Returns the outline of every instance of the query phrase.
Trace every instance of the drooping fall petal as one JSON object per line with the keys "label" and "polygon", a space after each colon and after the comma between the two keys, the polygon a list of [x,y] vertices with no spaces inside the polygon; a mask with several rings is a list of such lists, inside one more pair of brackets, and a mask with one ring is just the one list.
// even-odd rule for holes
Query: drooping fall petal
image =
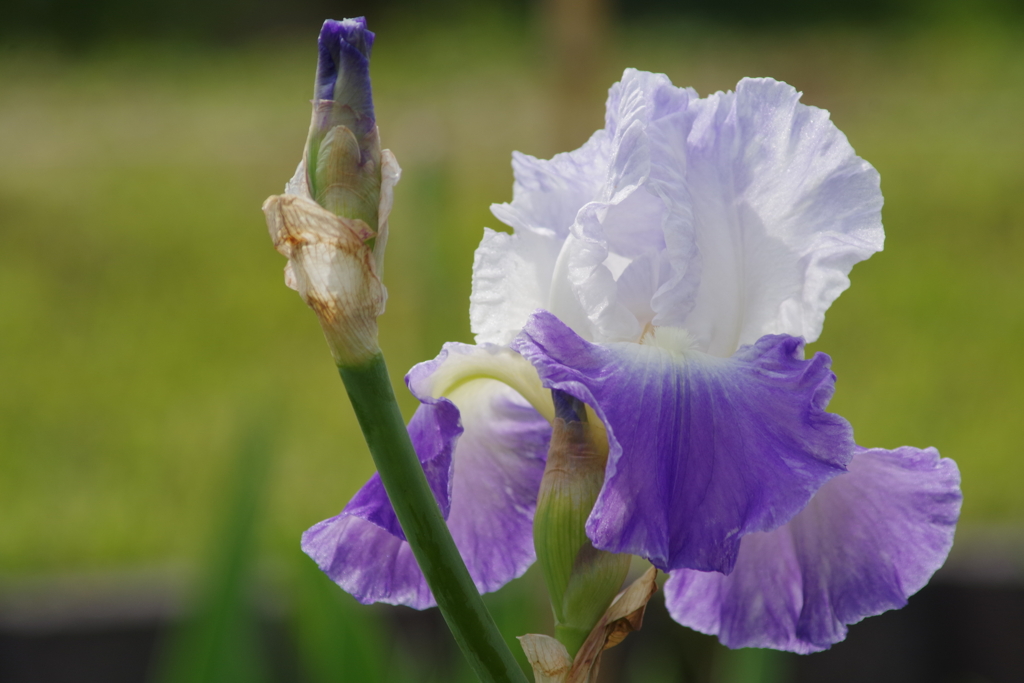
{"label": "drooping fall petal", "polygon": [[769,335],[725,360],[686,347],[686,339],[650,344],[594,344],[586,342],[551,314],[538,311],[512,346],[535,365],[545,385],[569,393],[592,407],[608,430],[609,454],[605,483],[587,523],[587,534],[598,549],[640,555],[665,572],[682,567],[729,572],[744,534],[766,531],[785,523],[797,513],[824,482],[843,471],[854,450],[851,427],[845,420],[824,410],[833,392],[834,376],[824,353],[803,361],[801,339]]}
{"label": "drooping fall petal", "polygon": [[[436,360],[415,366],[406,379],[410,389],[423,403],[409,424],[409,433],[454,539],[480,592],[491,592],[523,573],[535,560],[531,525],[550,436],[550,424],[517,393],[498,380],[481,375],[499,359],[516,355],[507,349],[448,344]],[[331,578],[362,602],[402,604],[421,609],[435,604],[405,540],[379,478],[375,474],[339,515],[313,526],[303,537],[303,548]],[[519,361],[527,371],[530,367],[521,357]],[[505,367],[515,364],[506,358]]]}
{"label": "drooping fall petal", "polygon": [[714,634],[729,647],[767,647],[803,653],[820,651],[845,638],[848,625],[884,611],[904,606],[908,597],[918,591],[945,560],[952,544],[962,498],[959,473],[953,460],[940,458],[936,450],[905,447],[894,450],[858,449],[847,472],[827,482],[804,509],[786,525],[766,533],[744,536],[732,574],[680,570],[672,572],[665,587],[666,603],[675,620],[702,632]]}

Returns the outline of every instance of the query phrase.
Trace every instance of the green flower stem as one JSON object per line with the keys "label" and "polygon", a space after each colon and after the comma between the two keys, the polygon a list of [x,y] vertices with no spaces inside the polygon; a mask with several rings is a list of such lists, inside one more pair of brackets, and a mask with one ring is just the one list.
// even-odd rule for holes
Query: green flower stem
{"label": "green flower stem", "polygon": [[379,353],[365,365],[338,368],[384,486],[408,541],[446,621],[469,664],[483,683],[528,683],[526,678],[501,635],[486,608],[455,545],[421,467],[395,399],[383,355]]}

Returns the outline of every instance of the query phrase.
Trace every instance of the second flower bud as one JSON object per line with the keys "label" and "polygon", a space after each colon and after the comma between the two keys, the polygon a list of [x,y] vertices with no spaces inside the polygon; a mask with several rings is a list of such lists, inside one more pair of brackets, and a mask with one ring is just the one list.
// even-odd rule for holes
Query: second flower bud
{"label": "second flower bud", "polygon": [[631,559],[631,555],[610,553],[594,548],[586,534],[585,525],[603,484],[608,453],[607,438],[601,425],[588,419],[585,404],[564,392],[552,390],[556,416],[546,465],[539,493],[534,523],[534,542],[537,555],[549,592],[555,618],[556,636],[565,646],[570,656],[574,656],[619,590],[627,574]]}

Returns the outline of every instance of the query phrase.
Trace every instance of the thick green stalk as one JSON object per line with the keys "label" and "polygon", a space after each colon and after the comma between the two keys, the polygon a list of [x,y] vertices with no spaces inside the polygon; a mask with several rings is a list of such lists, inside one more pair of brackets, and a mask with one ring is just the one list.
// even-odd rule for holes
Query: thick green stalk
{"label": "thick green stalk", "polygon": [[365,365],[338,368],[384,486],[408,541],[446,621],[469,664],[483,683],[527,683],[527,679],[517,663],[487,610],[456,547],[432,493],[411,442],[393,392],[383,355],[379,353]]}

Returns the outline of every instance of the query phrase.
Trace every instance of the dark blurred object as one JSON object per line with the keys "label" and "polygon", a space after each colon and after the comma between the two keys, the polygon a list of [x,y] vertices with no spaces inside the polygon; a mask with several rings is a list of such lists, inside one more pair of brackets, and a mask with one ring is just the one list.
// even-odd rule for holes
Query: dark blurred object
{"label": "dark blurred object", "polygon": [[141,621],[76,629],[72,627],[51,631],[4,631],[0,636],[0,681],[14,683],[18,682],[133,683],[145,680],[162,631],[161,621]]}
{"label": "dark blurred object", "polygon": [[179,619],[183,582],[172,573],[160,571],[28,580],[4,586],[0,608],[0,682],[39,681],[126,683],[145,680],[167,624]]}
{"label": "dark blurred object", "polygon": [[[170,631],[168,622],[154,615],[140,617],[116,623],[94,624],[53,624],[47,629],[0,629],[0,681],[10,683],[150,683]],[[263,659],[272,673],[262,680],[298,681],[294,647],[280,620],[259,623],[260,642],[263,647]]]}
{"label": "dark blurred object", "polygon": [[[633,681],[687,683],[891,683],[1020,683],[1024,678],[1024,586],[1018,584],[960,583],[940,579],[913,596],[906,608],[871,618],[851,627],[849,638],[825,652],[804,656],[753,650],[727,651],[712,639],[672,623],[660,602],[648,609],[643,630],[606,654],[601,683]],[[130,610],[110,611],[110,605],[95,600],[92,607],[105,617],[85,620],[79,605],[63,621],[51,613],[44,622],[6,611],[0,620],[0,681],[7,683],[145,683],[175,612],[151,598]],[[457,679],[452,667],[459,660],[436,610],[421,612],[398,608],[360,608],[363,619],[384,617],[390,625],[382,651],[399,652],[408,657],[402,671],[378,666],[380,680],[424,680],[428,673],[447,681]],[[313,674],[308,652],[296,647],[290,620],[264,610],[259,620],[259,639],[269,671],[266,680],[288,682],[322,680]],[[109,595],[107,601],[114,604],[125,598]],[[323,643],[336,649],[337,641]]]}
{"label": "dark blurred object", "polygon": [[[257,35],[317,30],[324,19],[364,15],[377,27],[399,17],[420,16],[442,22],[447,18],[492,9],[513,17],[524,17],[538,10],[539,0],[251,0],[180,0],[176,2],[117,0],[4,0],[0,5],[0,39],[41,40],[71,48],[88,47],[111,40],[146,42],[154,40],[182,40],[219,44],[243,40]],[[769,3],[758,0],[607,0],[613,15],[621,19],[684,17],[744,26],[790,26],[830,22],[872,24],[891,22],[920,22],[965,13],[991,15],[1008,20],[1024,19],[1024,0],[977,0],[967,9],[958,3],[929,0],[835,0],[826,3],[813,0],[778,0]],[[593,18],[583,10],[582,24],[589,24]]]}
{"label": "dark blurred object", "polygon": [[948,562],[925,588],[911,598],[905,608],[884,613],[850,626],[848,638],[826,651],[805,656],[762,650],[726,650],[713,639],[674,624],[661,603],[651,602],[642,631],[608,653],[602,683],[625,681],[705,683],[1018,683],[1024,681],[1024,530],[1008,527],[974,527],[958,538]]}
{"label": "dark blurred object", "polygon": [[814,683],[827,680],[831,683],[871,681],[877,683],[1007,683],[1024,681],[1024,531],[1010,527],[972,527],[967,534],[961,530],[948,561],[925,588],[910,598],[908,607],[873,617],[851,627],[849,637],[826,652],[794,660],[793,683]]}
{"label": "dark blurred object", "polygon": [[864,681],[875,683],[1007,683],[1024,681],[1024,591],[1021,587],[954,584],[935,582],[912,597],[907,608],[874,617],[851,628],[849,638],[825,652],[795,660],[793,683],[860,683]]}
{"label": "dark blurred object", "polygon": [[957,7],[957,3],[932,0],[833,0],[827,3],[816,0],[776,0],[770,3],[759,0],[618,0],[617,4],[623,16],[649,17],[671,15],[683,15],[743,26],[782,26],[803,25],[824,22],[838,22],[867,24],[935,19],[951,13],[969,12],[1021,17],[1024,13],[1024,2],[1020,0],[978,0]]}
{"label": "dark blurred object", "polygon": [[[910,599],[908,607],[879,615],[852,626],[848,638],[825,652],[804,656],[763,651],[725,651],[709,637],[703,637],[673,624],[662,606],[648,610],[643,631],[620,646],[621,652],[609,651],[609,659],[615,659],[616,677],[602,677],[602,683],[648,679],[625,676],[652,657],[660,657],[659,670],[674,669],[676,679],[662,674],[658,680],[711,681],[718,683],[937,683],[1020,683],[1024,678],[1024,586],[967,585],[941,582],[932,583]],[[746,652],[763,654],[762,671],[741,677],[723,673],[723,661]],[[665,653],[670,653],[675,662],[667,661]]]}
{"label": "dark blurred object", "polygon": [[[179,0],[175,3],[150,0],[4,0],[0,5],[0,38],[27,38],[55,42],[70,48],[88,47],[111,40],[147,43],[154,40],[183,40],[218,45],[246,40],[261,35],[310,31],[314,37],[325,19],[366,16],[372,26],[377,26],[399,16],[407,20],[410,12],[438,18],[474,6],[469,0],[296,0]],[[486,4],[499,8],[525,8],[524,0],[490,0]]]}

